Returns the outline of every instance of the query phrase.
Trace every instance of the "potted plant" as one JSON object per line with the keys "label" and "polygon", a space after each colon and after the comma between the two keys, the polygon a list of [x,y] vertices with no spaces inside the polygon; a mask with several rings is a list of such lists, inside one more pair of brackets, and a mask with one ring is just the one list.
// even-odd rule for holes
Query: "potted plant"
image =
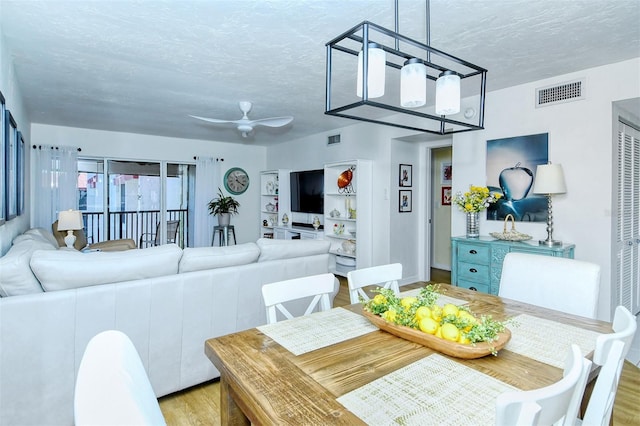
{"label": "potted plant", "polygon": [[225,196],[222,192],[220,188],[218,188],[218,197],[212,200],[208,204],[208,208],[211,215],[218,216],[218,222],[219,226],[228,226],[230,221],[230,216],[238,213],[239,202],[231,196]]}

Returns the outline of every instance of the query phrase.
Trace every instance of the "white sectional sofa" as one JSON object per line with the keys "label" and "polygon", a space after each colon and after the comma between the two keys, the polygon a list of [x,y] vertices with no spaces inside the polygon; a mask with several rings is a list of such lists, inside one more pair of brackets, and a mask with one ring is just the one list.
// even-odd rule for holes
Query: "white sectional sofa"
{"label": "white sectional sofa", "polygon": [[[73,393],[76,374],[85,346],[92,336],[105,329],[117,329],[126,333],[133,341],[142,358],[157,396],[162,396],[218,377],[219,373],[204,355],[204,343],[206,339],[265,324],[266,316],[261,294],[262,285],[270,282],[328,272],[328,242],[320,240],[266,240],[226,247],[186,248],[170,245],[138,250],[81,253],[71,249],[58,249],[51,233],[42,229],[31,229],[16,238],[12,247],[0,260],[0,418],[0,425],[73,425]],[[333,298],[340,287],[337,279]]]}

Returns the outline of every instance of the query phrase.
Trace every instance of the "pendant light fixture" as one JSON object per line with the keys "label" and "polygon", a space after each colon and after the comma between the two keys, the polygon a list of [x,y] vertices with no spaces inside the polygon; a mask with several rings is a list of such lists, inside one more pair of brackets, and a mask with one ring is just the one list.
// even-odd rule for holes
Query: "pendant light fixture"
{"label": "pendant light fixture", "polygon": [[[382,97],[385,91],[385,82],[386,56],[384,51],[377,43],[369,43],[367,51],[368,60],[367,61],[367,69],[368,75],[366,88],[368,89],[368,99]],[[363,88],[363,77],[364,69],[363,65],[364,61],[364,49],[362,49],[358,55],[357,91],[357,96],[362,98]]]}
{"label": "pendant light fixture", "polygon": [[417,58],[411,58],[405,62],[401,70],[401,107],[415,108],[420,107],[426,104],[426,77],[427,71],[426,66],[422,60]]}
{"label": "pendant light fixture", "polygon": [[447,70],[440,74],[440,75],[436,82],[436,104],[435,108],[436,114],[445,115],[457,114],[460,110],[460,77],[451,71]]}
{"label": "pendant light fixture", "polygon": [[[398,0],[394,0],[395,10],[395,32],[370,22],[366,21],[346,31],[326,44],[327,54],[326,97],[325,114],[435,134],[448,134],[483,129],[487,70],[464,60],[434,48],[430,44],[429,23],[430,19],[429,0],[425,0],[426,6],[426,44],[400,34],[398,28]],[[478,111],[473,116],[461,114],[461,96],[464,96],[464,109]],[[352,92],[354,76],[357,87],[355,97]]]}

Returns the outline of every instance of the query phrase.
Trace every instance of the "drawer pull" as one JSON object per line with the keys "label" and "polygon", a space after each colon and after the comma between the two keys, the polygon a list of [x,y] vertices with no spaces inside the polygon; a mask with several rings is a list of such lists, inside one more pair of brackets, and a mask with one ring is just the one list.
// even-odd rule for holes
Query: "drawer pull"
{"label": "drawer pull", "polygon": [[474,249],[473,249],[468,252],[471,254],[477,254],[477,251]]}
{"label": "drawer pull", "polygon": [[469,271],[473,273],[479,272],[476,270],[478,269],[473,268],[470,268]]}
{"label": "drawer pull", "polygon": [[476,288],[472,286],[473,287],[469,287],[470,290],[477,291],[477,288]]}

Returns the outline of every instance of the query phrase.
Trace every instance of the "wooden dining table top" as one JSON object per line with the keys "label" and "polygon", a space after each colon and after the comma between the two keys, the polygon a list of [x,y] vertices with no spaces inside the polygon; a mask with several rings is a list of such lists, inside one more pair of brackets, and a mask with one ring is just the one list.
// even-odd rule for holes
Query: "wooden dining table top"
{"label": "wooden dining table top", "polygon": [[[296,356],[257,328],[248,330],[210,339],[205,342],[205,353],[221,374],[221,418],[222,424],[331,424],[364,424],[361,419],[338,402],[337,398],[435,353],[432,349],[379,330],[311,351]],[[444,295],[467,301],[471,311],[477,315],[490,315],[496,320],[502,321],[524,314],[601,333],[612,333],[611,324],[543,308],[453,286],[443,285]],[[546,386],[562,379],[562,369],[504,349],[497,355],[468,360],[455,358],[450,359],[522,390],[528,390]],[[352,312],[361,314],[362,310],[360,303],[343,307]],[[590,378],[596,377],[597,370],[594,365]],[[549,351],[559,350],[550,346]]]}

